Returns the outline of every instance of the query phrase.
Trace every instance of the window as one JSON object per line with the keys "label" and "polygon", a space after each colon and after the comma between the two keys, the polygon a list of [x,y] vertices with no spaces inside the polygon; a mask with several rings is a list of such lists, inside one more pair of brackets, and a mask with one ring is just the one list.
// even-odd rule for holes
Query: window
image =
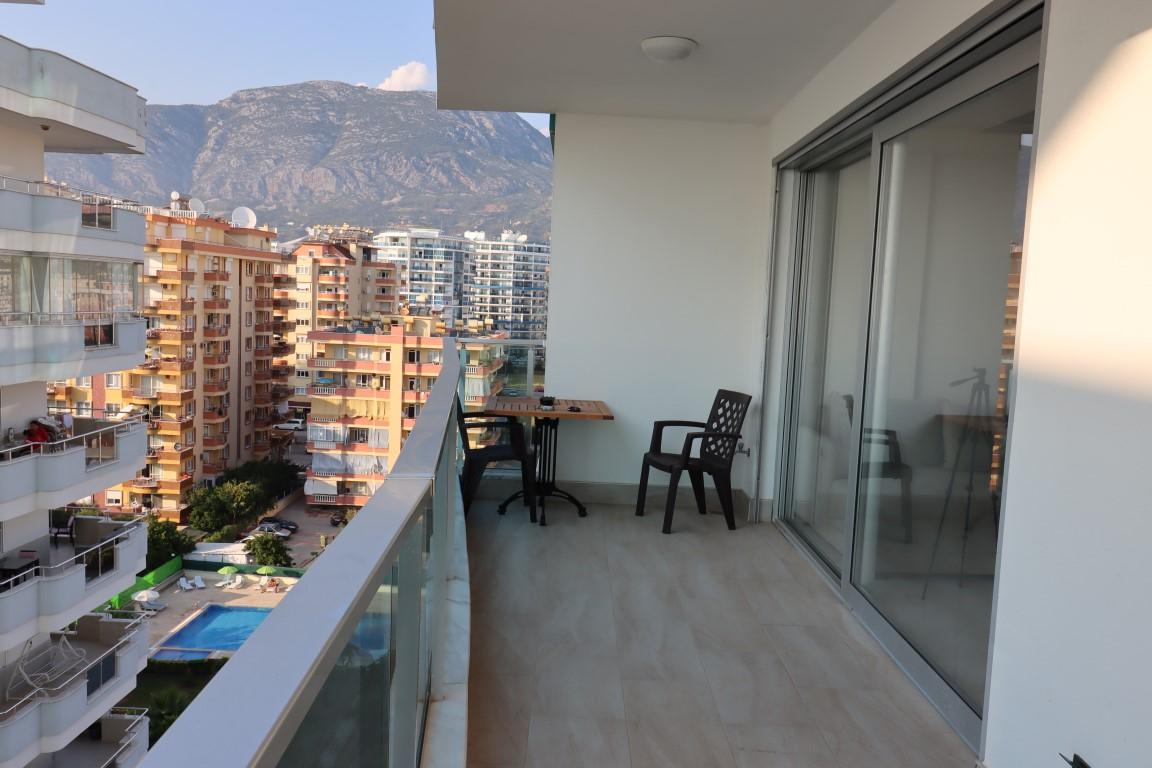
{"label": "window", "polygon": [[122,506],[122,491],[105,491],[105,504],[108,506],[113,506],[117,507]]}
{"label": "window", "polygon": [[248,311],[250,312],[245,312],[245,326],[251,326],[253,323],[252,312]]}
{"label": "window", "polygon": [[84,416],[91,416],[92,412],[92,403],[89,401],[79,401],[75,403],[76,414]]}
{"label": "window", "polygon": [[84,377],[80,377],[77,381],[78,386],[86,388],[90,388],[92,385],[92,379],[89,375]]}
{"label": "window", "polygon": [[245,401],[251,401],[252,397],[252,388],[249,384],[249,386],[245,386],[244,391],[244,397]]}
{"label": "window", "polygon": [[248,336],[245,340],[245,351],[252,351],[252,338]]}
{"label": "window", "polygon": [[82,226],[110,230],[114,228],[114,217],[111,199],[95,195],[82,194],[81,217]]}
{"label": "window", "polygon": [[183,378],[183,389],[194,389],[196,385],[196,374],[193,372],[189,373],[186,373]]}
{"label": "window", "polygon": [[310,378],[310,372],[306,369],[297,369],[295,372],[295,376],[298,378]]}
{"label": "window", "polygon": [[109,388],[114,388],[118,389],[122,386],[121,382],[122,378],[120,373],[110,373],[105,375],[105,386]]}
{"label": "window", "polygon": [[365,428],[349,427],[348,432],[347,443],[363,444],[367,444],[369,439],[369,430]]}
{"label": "window", "polygon": [[245,363],[244,370],[244,376],[251,376],[253,370],[251,361]]}
{"label": "window", "polygon": [[297,361],[306,361],[309,356],[307,353],[296,353],[295,357]]}
{"label": "window", "polygon": [[[254,264],[250,261],[245,261],[245,274],[250,276],[253,275],[254,268]],[[248,298],[250,299],[251,297],[249,294]]]}
{"label": "window", "polygon": [[[248,302],[253,300],[253,290],[251,286],[245,287],[245,298]],[[249,262],[248,266],[250,271],[251,265]]]}
{"label": "window", "polygon": [[419,350],[413,349],[408,349],[407,352],[407,362],[412,364],[420,362],[420,356]]}
{"label": "window", "polygon": [[251,446],[252,442],[251,435],[244,435],[244,447],[248,450]]}
{"label": "window", "polygon": [[298,334],[294,337],[297,344],[303,343],[307,343],[308,338],[306,334]]}

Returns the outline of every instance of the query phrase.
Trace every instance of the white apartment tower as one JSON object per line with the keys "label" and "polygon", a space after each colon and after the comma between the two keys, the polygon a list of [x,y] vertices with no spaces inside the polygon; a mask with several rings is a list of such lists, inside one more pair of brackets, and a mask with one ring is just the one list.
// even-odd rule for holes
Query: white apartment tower
{"label": "white apartment tower", "polygon": [[0,37],[0,768],[34,765],[135,765],[147,748],[146,713],[112,708],[133,686],[147,659],[148,634],[141,615],[125,616],[91,611],[132,584],[146,557],[146,530],[140,521],[115,521],[84,514],[73,502],[131,478],[146,459],[146,425],[121,412],[48,412],[46,382],[95,376],[134,367],[144,359],[145,322],[138,314],[138,277],[144,258],[145,218],[139,204],[44,181],[45,152],[140,153],[144,144],[145,104],[134,88],[58,54]]}
{"label": "white apartment tower", "polygon": [[374,261],[386,261],[398,264],[407,277],[407,284],[400,287],[400,302],[414,314],[436,313],[447,321],[461,319],[464,299],[465,274],[471,243],[466,238],[441,234],[440,229],[391,229],[377,234],[373,239],[375,247]]}
{"label": "white apartment tower", "polygon": [[507,332],[512,339],[542,340],[546,337],[550,248],[548,244],[529,242],[528,236],[505,229],[497,239],[487,239],[485,232],[465,232],[465,238],[471,241],[464,290],[464,303],[471,318],[492,323],[493,327]]}

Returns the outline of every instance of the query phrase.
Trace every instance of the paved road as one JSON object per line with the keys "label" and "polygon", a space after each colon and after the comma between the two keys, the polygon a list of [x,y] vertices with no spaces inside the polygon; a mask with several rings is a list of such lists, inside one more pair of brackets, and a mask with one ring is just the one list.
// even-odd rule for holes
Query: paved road
{"label": "paved road", "polygon": [[299,530],[287,540],[294,561],[297,566],[307,565],[321,549],[320,542],[321,535],[326,535],[329,541],[342,529],[331,527],[327,513],[308,513],[304,499],[300,498],[282,512],[280,515],[299,524]]}

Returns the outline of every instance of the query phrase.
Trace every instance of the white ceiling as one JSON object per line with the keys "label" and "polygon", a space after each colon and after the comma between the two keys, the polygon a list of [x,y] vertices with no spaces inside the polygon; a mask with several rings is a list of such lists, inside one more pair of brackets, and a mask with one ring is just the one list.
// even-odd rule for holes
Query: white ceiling
{"label": "white ceiling", "polygon": [[[440,108],[533,112],[566,112],[734,121],[763,122],[887,7],[894,0],[435,0],[438,92]],[[664,64],[653,63],[640,52],[640,40],[651,35],[678,35],[696,39],[701,46],[687,60]]]}

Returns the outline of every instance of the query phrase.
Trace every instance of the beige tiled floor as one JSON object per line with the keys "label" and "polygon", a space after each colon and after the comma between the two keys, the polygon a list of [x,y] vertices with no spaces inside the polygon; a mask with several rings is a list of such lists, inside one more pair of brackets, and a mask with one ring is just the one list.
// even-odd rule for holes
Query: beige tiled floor
{"label": "beige tiled floor", "polygon": [[478,502],[468,518],[473,612],[468,765],[474,768],[709,768],[972,768],[974,756],[850,615],[809,564],[771,525],[749,526],[728,533],[719,517],[680,513],[673,536],[662,536],[656,508],[640,519],[626,507],[593,507],[583,520],[561,502],[550,506],[549,527],[533,527],[517,506],[499,518],[493,505]]}

